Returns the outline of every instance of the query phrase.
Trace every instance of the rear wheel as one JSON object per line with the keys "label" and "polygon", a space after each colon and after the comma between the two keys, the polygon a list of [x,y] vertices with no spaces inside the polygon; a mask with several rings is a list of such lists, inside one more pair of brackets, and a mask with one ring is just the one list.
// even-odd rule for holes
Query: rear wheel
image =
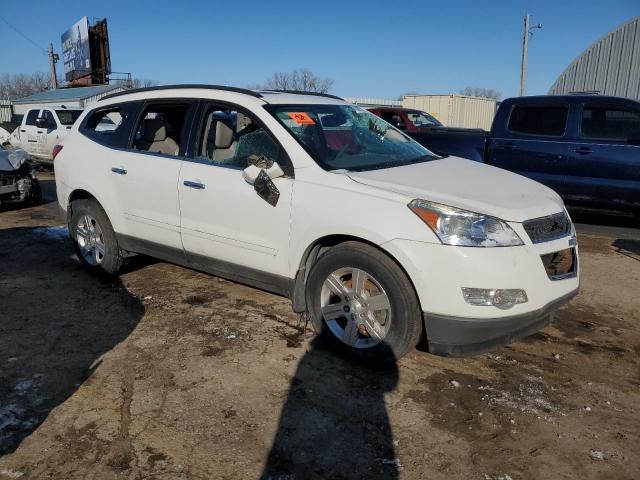
{"label": "rear wheel", "polygon": [[119,247],[115,233],[107,216],[103,209],[94,199],[74,201],[71,206],[72,214],[69,229],[76,253],[81,262],[89,269],[98,273],[116,274],[120,269],[123,263],[122,252]]}
{"label": "rear wheel", "polygon": [[308,310],[315,327],[323,337],[344,353],[361,360],[374,363],[392,361],[401,357],[416,346],[422,330],[421,311],[412,285],[403,271],[391,258],[373,247],[357,242],[346,242],[330,249],[320,257],[311,269],[307,284],[307,300]]}

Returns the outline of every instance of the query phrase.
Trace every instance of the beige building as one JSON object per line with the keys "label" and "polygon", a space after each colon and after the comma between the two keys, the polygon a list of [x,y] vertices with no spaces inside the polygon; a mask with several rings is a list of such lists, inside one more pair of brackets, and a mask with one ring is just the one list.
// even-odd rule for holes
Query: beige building
{"label": "beige building", "polygon": [[496,100],[491,99],[449,94],[451,95],[404,95],[402,101],[402,107],[411,108],[424,111],[432,115],[446,126],[450,127],[490,129],[498,104]]}

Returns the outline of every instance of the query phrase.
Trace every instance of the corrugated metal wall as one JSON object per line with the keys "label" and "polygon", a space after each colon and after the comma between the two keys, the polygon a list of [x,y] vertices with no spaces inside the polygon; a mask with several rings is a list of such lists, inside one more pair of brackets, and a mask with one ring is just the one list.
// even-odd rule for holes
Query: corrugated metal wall
{"label": "corrugated metal wall", "polygon": [[7,100],[0,100],[0,122],[10,122],[12,119],[12,112],[13,114],[12,106],[11,102]]}
{"label": "corrugated metal wall", "polygon": [[408,95],[403,97],[402,106],[406,108],[413,108],[424,111],[434,116],[446,126],[452,127],[469,128],[481,128],[489,131],[497,108],[497,101],[490,99],[457,95]]}
{"label": "corrugated metal wall", "polygon": [[588,48],[572,62],[558,78],[549,91],[553,95],[560,95],[575,92],[597,92],[601,94],[640,99],[640,17],[636,17],[606,35]]}

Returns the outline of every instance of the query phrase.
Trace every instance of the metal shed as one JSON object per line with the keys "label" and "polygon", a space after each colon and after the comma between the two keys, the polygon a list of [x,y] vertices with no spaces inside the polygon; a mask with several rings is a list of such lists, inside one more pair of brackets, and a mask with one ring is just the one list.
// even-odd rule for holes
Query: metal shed
{"label": "metal shed", "polygon": [[22,115],[31,108],[44,107],[58,107],[63,105],[69,108],[83,108],[96,102],[101,98],[109,94],[125,90],[122,86],[114,85],[101,85],[97,86],[57,89],[41,92],[13,101],[14,115]]}
{"label": "metal shed", "polygon": [[498,104],[496,100],[484,98],[450,94],[448,95],[403,95],[402,106],[406,108],[413,108],[427,112],[436,118],[446,126],[453,127],[490,129]]}
{"label": "metal shed", "polygon": [[550,95],[559,95],[582,92],[589,92],[635,99],[640,99],[640,17],[636,17],[612,31],[590,46],[582,53],[562,72],[549,91]]}

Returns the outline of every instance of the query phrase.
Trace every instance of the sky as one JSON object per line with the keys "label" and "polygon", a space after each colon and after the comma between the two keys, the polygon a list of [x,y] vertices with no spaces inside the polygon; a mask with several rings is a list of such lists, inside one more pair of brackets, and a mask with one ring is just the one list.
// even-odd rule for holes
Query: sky
{"label": "sky", "polygon": [[[332,93],[352,97],[396,98],[404,93],[456,93],[467,86],[497,89],[505,97],[518,95],[524,14],[531,13],[533,23],[543,23],[543,29],[535,31],[529,43],[527,94],[545,94],[558,76],[583,50],[614,28],[640,14],[640,0],[511,0],[333,1],[235,1],[195,0],[169,1],[113,0],[97,2],[66,0],[35,2],[28,9],[24,0],[1,0],[0,8],[0,43],[3,47],[0,74],[48,71],[48,59],[43,50],[51,41],[57,54],[61,49],[61,34],[84,15],[91,20],[107,17],[111,51],[112,69],[162,84],[185,83],[210,83],[244,87],[265,81],[277,72],[307,67],[319,76],[334,79]],[[12,29],[5,21],[29,37],[29,41]],[[62,63],[58,62],[58,73],[62,73]]]}

